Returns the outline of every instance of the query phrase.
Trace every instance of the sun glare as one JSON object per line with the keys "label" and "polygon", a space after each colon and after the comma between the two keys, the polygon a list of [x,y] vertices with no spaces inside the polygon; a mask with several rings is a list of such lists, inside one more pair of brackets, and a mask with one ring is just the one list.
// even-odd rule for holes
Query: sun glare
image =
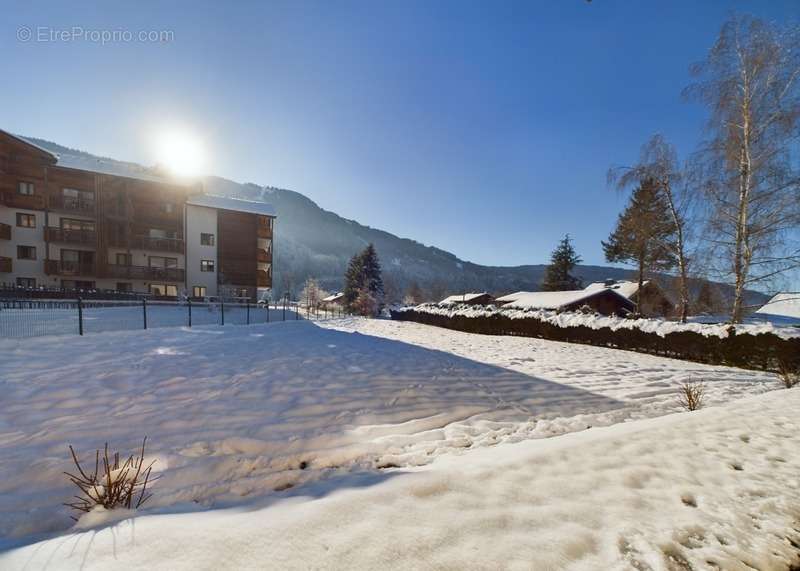
{"label": "sun glare", "polygon": [[157,153],[158,161],[174,174],[178,176],[193,176],[201,174],[202,170],[205,166],[205,154],[203,144],[200,139],[189,132],[174,129],[164,131],[159,134],[157,140]]}

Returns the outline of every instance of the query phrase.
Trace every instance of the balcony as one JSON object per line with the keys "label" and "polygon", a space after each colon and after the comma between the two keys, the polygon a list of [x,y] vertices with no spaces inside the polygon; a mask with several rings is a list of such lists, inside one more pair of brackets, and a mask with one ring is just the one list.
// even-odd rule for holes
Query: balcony
{"label": "balcony", "polygon": [[41,210],[45,209],[45,200],[44,196],[36,195],[25,195],[10,191],[0,191],[0,204],[4,205],[10,208]]}
{"label": "balcony", "polygon": [[45,260],[45,275],[72,276],[94,276],[96,271],[94,262],[81,262],[53,260]]}
{"label": "balcony", "polygon": [[71,213],[91,217],[95,217],[95,199],[86,200],[81,198],[58,195],[50,197],[48,202],[49,208],[53,210]]}
{"label": "balcony", "polygon": [[10,240],[11,238],[11,226],[9,225],[0,223],[0,240]]}
{"label": "balcony", "polygon": [[83,230],[65,229],[53,227],[45,227],[45,237],[46,241],[85,245],[94,247],[96,245],[97,235],[95,231]]}
{"label": "balcony", "polygon": [[257,262],[262,263],[272,263],[272,254],[271,250],[259,249],[257,251]]}
{"label": "balcony", "polygon": [[130,238],[129,247],[133,249],[152,250],[176,253],[183,253],[184,249],[184,241],[180,239],[164,238],[158,238],[146,236],[134,236]]}
{"label": "balcony", "polygon": [[257,287],[272,287],[272,273],[270,269],[269,271],[263,270],[257,270],[256,275],[257,278],[256,283]]}
{"label": "balcony", "polygon": [[263,224],[259,223],[257,227],[257,234],[258,238],[269,239],[273,238],[273,230],[271,225]]}
{"label": "balcony", "polygon": [[109,264],[103,273],[103,277],[111,278],[155,281],[178,282],[184,281],[185,277],[185,270],[178,268],[165,268],[142,266],[130,266]]}
{"label": "balcony", "polygon": [[13,265],[12,264],[12,258],[4,257],[0,257],[0,273],[11,273]]}

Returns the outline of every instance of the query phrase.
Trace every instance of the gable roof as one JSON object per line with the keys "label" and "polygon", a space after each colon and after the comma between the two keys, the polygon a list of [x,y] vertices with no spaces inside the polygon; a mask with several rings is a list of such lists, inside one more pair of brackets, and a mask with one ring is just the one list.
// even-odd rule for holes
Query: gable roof
{"label": "gable roof", "polygon": [[344,296],[343,292],[340,292],[333,294],[326,297],[321,300],[324,302],[331,302],[336,301],[344,297]]}
{"label": "gable roof", "polygon": [[27,139],[24,137],[16,135],[4,130],[0,129],[0,134],[4,135],[12,139],[41,153],[46,155],[50,158],[54,160],[58,158],[56,154]]}
{"label": "gable roof", "polygon": [[[611,285],[606,285],[606,282],[595,282],[588,285],[585,289],[587,291],[597,291],[605,289],[610,289],[629,299],[638,292],[639,287],[637,282],[622,280],[616,280]],[[651,282],[647,280],[643,282],[643,286],[647,286]]]}
{"label": "gable roof", "polygon": [[767,317],[767,316],[774,317],[791,322],[795,322],[800,323],[800,292],[780,292],[772,297],[766,304],[754,312],[754,316]]}
{"label": "gable roof", "polygon": [[520,292],[512,295],[516,298],[509,303],[504,307],[535,309],[549,309],[553,310],[558,309],[584,301],[599,295],[604,295],[609,293],[621,299],[627,307],[631,305],[630,300],[613,289],[603,289],[590,291],[584,290],[578,290],[546,292]]}
{"label": "gable roof", "polygon": [[487,292],[473,293],[468,293],[452,295],[444,299],[438,303],[444,304],[448,304],[463,303],[472,301],[482,296],[488,295]]}
{"label": "gable roof", "polygon": [[496,298],[496,301],[505,303],[506,302],[511,302],[517,300],[521,295],[532,292],[519,291]]}
{"label": "gable roof", "polygon": [[188,205],[243,212],[266,216],[275,217],[276,213],[274,207],[270,204],[266,203],[206,194],[197,194],[190,197],[187,201]]}

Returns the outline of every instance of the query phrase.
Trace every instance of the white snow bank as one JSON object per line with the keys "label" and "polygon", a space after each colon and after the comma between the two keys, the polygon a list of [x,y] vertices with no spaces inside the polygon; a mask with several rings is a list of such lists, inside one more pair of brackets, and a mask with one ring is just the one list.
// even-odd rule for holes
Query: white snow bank
{"label": "white snow bank", "polygon": [[76,337],[0,341],[0,548],[66,530],[72,525],[69,510],[60,505],[74,493],[61,471],[71,468],[67,444],[86,457],[107,442],[115,450],[135,452],[145,435],[159,475],[146,511],[208,508],[247,503],[286,488],[355,471],[372,473],[378,466],[423,466],[437,457],[504,442],[546,437],[679,410],[674,398],[681,383],[690,379],[706,379],[709,403],[714,404],[779,387],[773,375],[698,364],[609,349],[531,339],[488,337],[387,320],[335,319],[320,324],[298,321],[247,327],[158,329]]}
{"label": "white snow bank", "polygon": [[136,517],[108,528],[72,534],[0,555],[0,567],[11,570],[50,567],[62,569],[448,569],[681,570],[685,569],[782,570],[798,562],[797,507],[800,503],[800,456],[800,432],[795,413],[800,405],[800,389],[747,398],[726,406],[589,430],[546,440],[503,445],[460,456],[443,457],[424,469],[385,472],[372,478],[352,477],[310,488],[307,496],[288,498],[269,507]]}
{"label": "white snow bank", "polygon": [[707,337],[715,336],[721,338],[725,338],[734,332],[754,335],[771,333],[783,339],[800,338],[800,328],[779,326],[768,322],[733,325],[727,324],[683,323],[650,318],[630,319],[612,316],[604,316],[574,312],[559,312],[547,310],[483,306],[422,304],[418,306],[402,308],[397,312],[413,311],[449,317],[460,316],[476,318],[481,317],[502,316],[512,319],[534,319],[562,327],[584,326],[594,329],[608,328],[614,331],[624,329],[637,329],[663,337],[672,332],[694,332]]}

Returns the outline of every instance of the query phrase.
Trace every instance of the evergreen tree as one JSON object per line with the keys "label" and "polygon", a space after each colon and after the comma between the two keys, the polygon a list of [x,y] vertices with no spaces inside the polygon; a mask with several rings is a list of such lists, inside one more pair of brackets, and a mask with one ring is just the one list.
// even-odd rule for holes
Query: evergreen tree
{"label": "evergreen tree", "polygon": [[607,241],[602,242],[606,260],[613,263],[622,263],[635,265],[638,272],[639,291],[643,292],[643,283],[648,272],[669,270],[675,267],[677,261],[674,253],[675,227],[669,220],[669,206],[653,179],[644,179],[634,191],[626,208],[619,216],[617,225]]}
{"label": "evergreen tree", "polygon": [[571,273],[575,266],[583,261],[573,248],[569,234],[567,234],[560,242],[551,255],[551,262],[546,269],[542,285],[543,291],[563,291],[581,289],[582,285],[580,278],[573,276]]}
{"label": "evergreen tree", "polygon": [[[345,306],[351,311],[361,313],[363,308],[375,306],[375,311],[369,311],[373,315],[379,311],[382,305],[384,290],[380,264],[374,245],[370,244],[364,250],[351,258],[345,277],[344,300]],[[363,302],[367,295],[372,302],[368,303]],[[359,303],[359,297],[363,299]]]}

